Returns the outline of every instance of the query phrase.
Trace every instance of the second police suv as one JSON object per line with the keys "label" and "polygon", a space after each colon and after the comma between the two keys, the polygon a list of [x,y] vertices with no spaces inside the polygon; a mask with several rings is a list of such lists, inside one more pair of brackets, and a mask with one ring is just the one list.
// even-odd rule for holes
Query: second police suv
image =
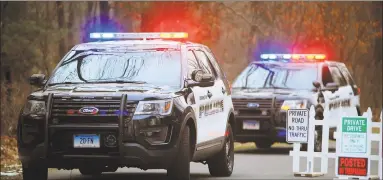
{"label": "second police suv", "polygon": [[168,176],[172,179],[190,179],[190,161],[207,163],[211,176],[231,176],[234,164],[233,138],[235,131],[234,112],[227,80],[209,48],[203,45],[185,41],[187,33],[93,33],[89,37],[104,40],[100,42],[93,42],[76,45],[60,62],[54,71],[52,76],[48,78],[41,74],[31,75],[30,83],[41,88],[29,95],[27,102],[20,115],[18,127],[18,141],[19,155],[22,162],[24,180],[35,179],[47,179],[47,168],[70,169],[79,169],[83,175],[96,175],[105,172],[114,172],[120,167],[137,167],[143,169],[167,169]]}
{"label": "second police suv", "polygon": [[[233,84],[232,96],[236,117],[236,135],[235,140],[239,142],[254,142],[258,148],[270,148],[276,142],[286,142],[286,113],[288,109],[308,109],[313,105],[315,106],[315,119],[323,119],[325,106],[329,109],[329,113],[328,117],[331,118],[330,131],[330,138],[333,138],[333,133],[342,115],[351,116],[360,115],[359,102],[359,89],[356,85],[350,73],[344,63],[329,61],[326,60],[326,56],[322,54],[262,54],[259,60],[252,63],[237,77]],[[321,127],[317,125],[315,135],[315,140],[314,151],[321,151]],[[301,148],[306,149],[308,144],[304,144]]]}

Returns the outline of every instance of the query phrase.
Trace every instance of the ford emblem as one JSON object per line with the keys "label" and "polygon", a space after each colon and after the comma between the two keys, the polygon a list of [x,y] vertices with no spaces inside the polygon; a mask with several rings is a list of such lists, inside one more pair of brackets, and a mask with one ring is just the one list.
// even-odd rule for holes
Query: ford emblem
{"label": "ford emblem", "polygon": [[90,114],[94,115],[92,114],[97,114],[99,110],[98,108],[94,107],[84,107],[80,109],[79,112],[81,114]]}
{"label": "ford emblem", "polygon": [[249,108],[258,108],[259,106],[259,104],[257,103],[248,103],[247,106]]}

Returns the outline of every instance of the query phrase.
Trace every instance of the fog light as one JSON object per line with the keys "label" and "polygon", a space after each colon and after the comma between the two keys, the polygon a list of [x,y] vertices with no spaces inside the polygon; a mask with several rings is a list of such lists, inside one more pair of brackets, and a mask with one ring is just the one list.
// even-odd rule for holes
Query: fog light
{"label": "fog light", "polygon": [[166,143],[167,138],[168,134],[169,128],[168,126],[164,126],[160,127],[150,128],[140,130],[140,134],[145,137],[145,140],[151,144],[153,144],[153,145]]}
{"label": "fog light", "polygon": [[104,141],[105,146],[110,147],[115,147],[117,144],[117,139],[115,135],[109,134],[111,135],[107,135],[105,138],[105,143]]}

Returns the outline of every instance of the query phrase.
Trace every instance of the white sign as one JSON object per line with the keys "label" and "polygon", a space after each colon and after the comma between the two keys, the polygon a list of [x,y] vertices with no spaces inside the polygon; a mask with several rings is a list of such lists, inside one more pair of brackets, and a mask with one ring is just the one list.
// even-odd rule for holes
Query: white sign
{"label": "white sign", "polygon": [[341,153],[367,153],[367,134],[368,134],[367,130],[368,128],[367,123],[368,121],[366,117],[342,117],[342,122],[340,131],[341,133]]}
{"label": "white sign", "polygon": [[287,111],[287,115],[286,140],[289,143],[299,142],[297,143],[307,143],[308,141],[309,118],[309,111],[306,109],[291,109]]}

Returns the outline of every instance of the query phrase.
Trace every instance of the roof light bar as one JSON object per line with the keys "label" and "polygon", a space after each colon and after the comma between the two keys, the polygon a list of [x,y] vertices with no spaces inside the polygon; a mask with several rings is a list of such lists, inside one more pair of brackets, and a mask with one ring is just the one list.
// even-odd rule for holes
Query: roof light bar
{"label": "roof light bar", "polygon": [[326,59],[326,56],[323,54],[261,54],[261,59],[264,60],[272,60],[277,61],[281,60],[285,62],[290,60],[297,61],[305,61],[303,62],[310,61],[315,61],[322,60]]}
{"label": "roof light bar", "polygon": [[188,38],[188,33],[182,32],[165,32],[161,33],[90,33],[90,38],[93,39],[183,39]]}

